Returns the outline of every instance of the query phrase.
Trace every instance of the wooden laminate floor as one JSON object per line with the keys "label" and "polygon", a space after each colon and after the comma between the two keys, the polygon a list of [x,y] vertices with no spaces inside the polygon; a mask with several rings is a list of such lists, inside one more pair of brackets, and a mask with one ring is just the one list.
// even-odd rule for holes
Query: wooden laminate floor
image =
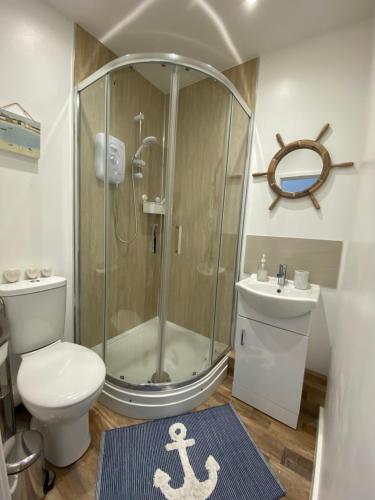
{"label": "wooden laminate floor", "polygon": [[[307,500],[309,496],[316,437],[318,407],[324,403],[325,391],[325,378],[306,372],[301,411],[298,428],[294,430],[232,397],[231,393],[232,377],[228,376],[224,382],[205,404],[199,406],[198,410],[231,402],[258,446],[265,456],[287,491],[287,498],[291,500]],[[54,468],[57,477],[55,487],[47,496],[46,500],[92,500],[95,496],[96,469],[101,431],[116,427],[132,425],[140,421],[116,414],[97,402],[90,412],[90,424],[92,436],[92,442],[89,449],[81,459],[73,465],[63,469]]]}

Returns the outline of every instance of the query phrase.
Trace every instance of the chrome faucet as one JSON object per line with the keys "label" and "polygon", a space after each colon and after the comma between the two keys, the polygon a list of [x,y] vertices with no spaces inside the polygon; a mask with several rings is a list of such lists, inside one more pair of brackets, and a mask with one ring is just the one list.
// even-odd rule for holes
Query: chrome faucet
{"label": "chrome faucet", "polygon": [[287,269],[287,265],[285,264],[280,264],[279,266],[279,270],[277,274],[278,281],[278,285],[280,286],[284,286],[285,284]]}

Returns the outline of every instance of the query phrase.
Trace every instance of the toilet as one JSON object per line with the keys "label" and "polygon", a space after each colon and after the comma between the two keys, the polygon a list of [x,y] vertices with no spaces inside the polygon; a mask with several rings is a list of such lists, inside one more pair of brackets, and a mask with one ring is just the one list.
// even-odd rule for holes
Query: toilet
{"label": "toilet", "polygon": [[56,276],[0,285],[0,294],[5,312],[5,324],[9,334],[12,353],[21,355],[21,362],[17,378],[17,387],[23,403],[32,416],[31,428],[41,432],[44,439],[44,450],[46,459],[55,466],[64,467],[78,460],[90,445],[88,412],[101,393],[105,378],[105,366],[101,358],[93,351],[80,345],[62,341],[64,330],[66,298],[66,278]]}

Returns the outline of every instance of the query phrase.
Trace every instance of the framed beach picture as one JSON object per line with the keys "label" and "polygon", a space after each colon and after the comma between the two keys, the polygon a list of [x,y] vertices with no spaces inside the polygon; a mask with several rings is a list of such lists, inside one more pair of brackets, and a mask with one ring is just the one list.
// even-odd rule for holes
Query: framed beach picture
{"label": "framed beach picture", "polygon": [[40,123],[35,121],[29,115],[28,117],[17,114],[4,108],[0,108],[0,150],[12,152],[39,160],[40,154]]}

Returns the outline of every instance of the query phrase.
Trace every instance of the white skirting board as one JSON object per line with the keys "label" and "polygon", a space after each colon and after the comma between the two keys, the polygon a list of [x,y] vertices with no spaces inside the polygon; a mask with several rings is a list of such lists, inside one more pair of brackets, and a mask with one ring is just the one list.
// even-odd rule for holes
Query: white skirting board
{"label": "white skirting board", "polygon": [[312,480],[312,484],[310,494],[310,500],[319,500],[320,482],[322,466],[323,445],[324,427],[324,408],[320,407],[319,415],[319,419],[317,441],[315,455],[313,475]]}

